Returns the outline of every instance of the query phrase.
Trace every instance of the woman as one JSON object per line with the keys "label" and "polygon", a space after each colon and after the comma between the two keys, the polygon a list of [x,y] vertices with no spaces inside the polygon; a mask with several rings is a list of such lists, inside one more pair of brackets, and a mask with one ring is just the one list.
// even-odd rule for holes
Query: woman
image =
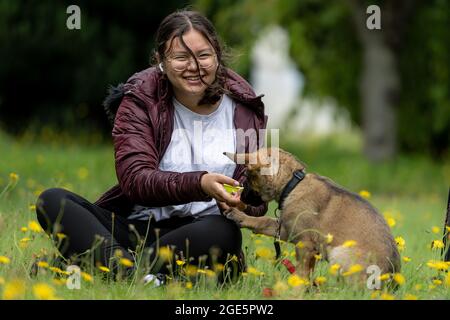
{"label": "woman", "polygon": [[[48,189],[41,194],[36,205],[37,217],[43,228],[50,234],[62,233],[66,235],[59,247],[61,254],[73,261],[88,250],[93,251],[96,264],[108,266],[115,255],[135,262],[130,250],[135,250],[142,238],[148,254],[146,261],[159,261],[150,265],[150,272],[168,274],[175,259],[187,259],[194,265],[205,257],[204,263],[211,268],[214,262],[225,264],[231,255],[242,256],[241,246],[242,236],[239,227],[220,213],[230,206],[237,206],[250,215],[264,215],[268,206],[246,188],[241,196],[225,192],[223,184],[238,185],[245,182],[244,166],[235,164],[221,154],[225,151],[237,152],[254,151],[261,142],[258,134],[249,136],[248,132],[265,128],[267,119],[261,97],[256,97],[250,85],[238,75],[224,66],[221,47],[212,23],[198,12],[180,11],[171,14],[162,21],[156,35],[155,66],[135,74],[124,84],[113,90],[105,102],[114,125],[112,133],[115,151],[115,160],[118,183],[93,204],[78,195],[60,188]],[[156,259],[160,248],[169,246],[175,253],[172,259]]]}

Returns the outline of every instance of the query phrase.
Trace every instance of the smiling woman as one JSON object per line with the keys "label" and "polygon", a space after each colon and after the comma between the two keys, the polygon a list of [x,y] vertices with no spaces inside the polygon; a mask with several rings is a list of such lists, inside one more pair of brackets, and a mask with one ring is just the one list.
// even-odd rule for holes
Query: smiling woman
{"label": "smiling woman", "polygon": [[[74,258],[71,263],[96,243],[95,263],[109,267],[114,259],[130,261],[125,265],[132,274],[136,269],[133,256],[128,250],[136,250],[140,239],[145,239],[147,272],[166,274],[173,271],[174,260],[184,260],[195,266],[202,261],[212,270],[222,270],[230,256],[240,256],[240,264],[230,263],[235,266],[233,273],[238,274],[243,268],[242,237],[239,227],[220,213],[226,208],[237,206],[250,215],[264,215],[268,205],[249,190],[228,193],[223,184],[235,186],[245,182],[244,166],[235,164],[221,153],[226,152],[252,152],[254,147],[261,145],[262,136],[252,136],[255,141],[236,135],[236,131],[259,130],[265,128],[267,122],[261,97],[256,97],[249,83],[224,65],[221,48],[214,28],[209,20],[198,12],[188,11],[177,11],[166,17],[161,23],[156,36],[155,65],[134,75],[124,84],[114,89],[111,96],[105,100],[114,121],[112,134],[114,143],[116,171],[119,182],[94,203],[64,189],[55,188],[44,191],[39,197],[36,207],[39,222],[49,234],[64,233],[66,236],[59,249],[65,258]],[[159,253],[168,247],[175,251],[163,257]],[[143,279],[165,279],[151,275]],[[223,266],[216,269],[214,262]]]}

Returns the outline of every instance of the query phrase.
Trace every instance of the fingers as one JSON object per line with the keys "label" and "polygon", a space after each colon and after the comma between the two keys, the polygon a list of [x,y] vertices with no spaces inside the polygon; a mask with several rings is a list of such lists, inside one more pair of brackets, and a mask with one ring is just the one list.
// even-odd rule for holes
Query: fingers
{"label": "fingers", "polygon": [[221,174],[217,174],[217,179],[216,181],[222,184],[228,184],[234,186],[238,186],[240,185],[239,182],[234,179],[227,176]]}

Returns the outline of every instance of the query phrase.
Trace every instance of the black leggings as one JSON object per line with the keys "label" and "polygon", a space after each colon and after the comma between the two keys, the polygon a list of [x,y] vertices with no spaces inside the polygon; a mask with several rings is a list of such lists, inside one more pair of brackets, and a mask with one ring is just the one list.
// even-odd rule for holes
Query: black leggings
{"label": "black leggings", "polygon": [[[158,248],[169,246],[175,249],[174,253],[180,257],[189,258],[193,260],[190,264],[197,264],[202,256],[207,256],[206,265],[210,265],[214,262],[225,264],[228,254],[239,256],[241,252],[242,236],[240,229],[235,223],[220,215],[212,215],[195,218],[191,217],[175,217],[157,222],[153,221],[130,220],[125,217],[113,214],[109,211],[93,204],[87,200],[76,194],[61,188],[51,188],[43,192],[39,197],[36,204],[37,218],[43,229],[56,240],[60,241],[56,234],[61,233],[66,236],[59,244],[58,249],[67,260],[80,255],[92,248],[94,244],[99,242],[99,235],[103,240],[94,252],[94,262],[108,267],[111,256],[116,255],[116,250],[120,250],[123,257],[134,261],[133,257],[126,249],[136,250],[139,240],[146,237],[145,246],[151,248],[148,258],[153,262]],[[158,270],[150,270],[150,272],[169,273],[168,262],[159,265]]]}

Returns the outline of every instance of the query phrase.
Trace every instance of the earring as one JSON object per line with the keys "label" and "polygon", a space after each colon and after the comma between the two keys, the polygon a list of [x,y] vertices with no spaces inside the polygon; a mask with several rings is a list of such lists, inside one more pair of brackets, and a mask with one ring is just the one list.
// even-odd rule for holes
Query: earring
{"label": "earring", "polygon": [[164,71],[162,63],[163,62],[159,63],[159,65],[158,65],[161,72],[164,73]]}

